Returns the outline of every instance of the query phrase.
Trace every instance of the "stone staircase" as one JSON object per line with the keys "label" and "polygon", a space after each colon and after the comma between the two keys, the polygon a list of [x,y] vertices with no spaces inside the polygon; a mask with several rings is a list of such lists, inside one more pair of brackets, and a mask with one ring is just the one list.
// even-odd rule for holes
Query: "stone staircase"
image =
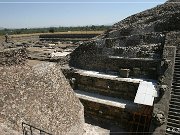
{"label": "stone staircase", "polygon": [[[139,133],[140,132],[148,132],[152,116],[153,104],[154,97],[151,98],[151,94],[147,96],[147,95],[143,92],[147,90],[151,93],[153,90],[153,85],[150,89],[146,82],[148,79],[150,82],[157,81],[160,69],[161,58],[163,45],[163,38],[160,33],[149,33],[149,34],[112,37],[107,37],[102,39],[98,39],[81,45],[77,48],[71,53],[71,58],[69,63],[69,67],[62,69],[65,76],[70,82],[72,87],[83,104],[84,105],[85,115],[86,116],[97,119],[99,121],[106,119],[116,122],[119,126],[126,131]],[[138,92],[140,84],[142,87],[141,92]],[[147,104],[151,99],[152,103]],[[143,84],[144,80],[145,82],[144,86]],[[147,102],[145,103],[146,98]]]}
{"label": "stone staircase", "polygon": [[176,55],[175,62],[174,73],[173,82],[172,86],[171,99],[169,107],[169,112],[167,122],[166,135],[179,135],[180,133],[180,53],[177,53]]}
{"label": "stone staircase", "polygon": [[94,119],[99,122],[104,123],[104,120],[108,120],[115,123],[124,131],[138,132],[141,131],[141,132],[148,131],[149,125],[151,120],[152,106],[140,105],[134,103],[134,101],[140,82],[145,81],[141,79],[129,78],[123,78],[118,75],[114,75],[96,71],[85,70],[69,67],[68,69],[67,67],[62,70],[66,77],[69,81],[77,96],[81,101],[83,103],[85,112],[85,116],[90,117],[90,119]]}

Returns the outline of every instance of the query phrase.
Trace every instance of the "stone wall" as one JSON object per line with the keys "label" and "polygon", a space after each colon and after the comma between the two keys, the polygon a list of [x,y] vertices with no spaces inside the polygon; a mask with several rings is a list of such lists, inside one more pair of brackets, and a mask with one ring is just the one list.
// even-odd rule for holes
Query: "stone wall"
{"label": "stone wall", "polygon": [[[102,104],[100,104],[96,102],[90,102],[86,100],[82,100],[81,98],[81,101],[83,104],[85,108],[84,107],[85,112],[85,116],[91,116],[96,117],[100,119],[106,119],[114,121],[116,121],[121,127],[126,128],[127,128],[126,125],[128,125],[130,119],[132,118],[132,114],[129,113],[131,112],[126,111],[122,108],[120,108],[109,106]],[[123,125],[120,125],[121,124]]]}
{"label": "stone wall", "polygon": [[[143,132],[148,132],[151,118],[152,108],[153,107],[148,107],[141,105],[137,106],[137,105],[128,106],[128,105],[124,108],[115,107],[113,106],[109,106],[105,104],[101,104],[97,102],[93,102],[81,99],[80,99],[84,106],[85,112],[85,117],[91,117],[91,119],[98,119],[98,122],[103,121],[101,122],[106,121],[114,122],[121,128],[126,130],[124,131],[133,132],[138,132],[136,131]],[[145,108],[147,109],[144,109]]]}
{"label": "stone wall", "polygon": [[[151,127],[151,131],[155,133],[153,134],[156,134],[156,132],[163,134],[165,134],[167,121],[169,107],[169,103],[171,96],[170,97],[172,83],[173,77],[174,67],[176,51],[176,47],[178,47],[180,42],[180,40],[177,40],[179,33],[176,33],[176,35],[173,31],[172,33],[167,33],[163,53],[163,59],[164,59],[161,63],[161,75],[159,76],[159,80],[160,94],[158,99],[156,99],[156,101],[154,105],[153,116]],[[169,65],[164,65],[167,64]]]}
{"label": "stone wall", "polygon": [[[132,101],[134,100],[138,87],[139,84],[137,83],[120,82],[118,81],[105,79],[93,78],[91,77],[87,78],[83,77],[83,81],[82,83],[82,78],[81,76],[81,81],[77,80],[77,89],[80,90],[85,90],[83,91],[98,93],[98,94],[113,97],[120,98]],[[89,78],[92,82],[91,84],[89,83],[85,83],[86,79],[87,81]]]}
{"label": "stone wall", "polygon": [[13,49],[9,49],[1,50],[0,53],[0,66],[6,65],[6,66],[18,64],[22,64],[26,62],[27,57],[27,53],[25,48],[11,48]]}
{"label": "stone wall", "polygon": [[97,39],[93,41],[86,42],[74,50],[71,54],[70,62],[70,66],[82,69],[91,70],[95,70],[104,72],[108,73],[110,71],[115,72],[119,72],[119,69],[123,68],[128,69],[130,69],[130,76],[133,77],[141,77],[157,79],[158,74],[160,65],[160,59],[161,59],[164,42],[164,34],[158,33],[148,33],[150,34],[142,35],[135,35],[123,37],[118,37],[102,39]]}
{"label": "stone wall", "polygon": [[166,46],[176,46],[178,50],[180,47],[180,32],[169,32],[171,33],[167,33],[166,36]]}
{"label": "stone wall", "polygon": [[[110,79],[97,77],[87,76],[83,76],[79,74],[70,72],[69,70],[65,69],[64,68],[63,72],[68,80],[69,80],[71,85],[74,90],[79,90],[86,91],[92,93],[98,93],[98,94],[107,96],[114,97],[122,99],[131,100],[129,101],[134,101],[135,96],[139,85],[139,83],[135,82],[117,81],[119,80],[114,79]],[[72,78],[75,79],[75,82],[71,83]]]}
{"label": "stone wall", "polygon": [[[71,58],[70,63],[70,65],[77,68],[88,70],[93,70],[108,73],[108,74],[111,72],[115,72],[118,74],[119,74],[119,70],[124,68],[125,69],[130,69],[130,77],[136,77],[156,79],[158,78],[159,68],[160,64],[160,60],[144,59],[133,59],[114,57],[103,56],[99,56],[95,55],[96,56],[90,55],[85,55],[81,54],[83,55],[74,56],[73,60],[75,60],[75,63]],[[74,57],[78,57],[76,62],[76,58]],[[71,63],[72,62],[74,63]]]}
{"label": "stone wall", "polygon": [[54,38],[92,38],[100,34],[41,34],[43,35],[39,35],[39,38],[43,40],[44,39],[49,38],[53,39]]}

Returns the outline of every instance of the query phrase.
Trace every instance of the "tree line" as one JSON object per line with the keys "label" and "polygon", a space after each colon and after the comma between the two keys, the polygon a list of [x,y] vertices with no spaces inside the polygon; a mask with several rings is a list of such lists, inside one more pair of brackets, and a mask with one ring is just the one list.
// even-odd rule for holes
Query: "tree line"
{"label": "tree line", "polygon": [[89,26],[85,26],[69,27],[57,27],[41,28],[29,28],[13,29],[9,29],[5,28],[0,30],[0,35],[4,35],[9,34],[9,35],[18,34],[26,34],[41,33],[48,33],[61,32],[76,31],[104,31],[110,28],[111,26],[104,25],[94,26],[96,25],[93,25]]}

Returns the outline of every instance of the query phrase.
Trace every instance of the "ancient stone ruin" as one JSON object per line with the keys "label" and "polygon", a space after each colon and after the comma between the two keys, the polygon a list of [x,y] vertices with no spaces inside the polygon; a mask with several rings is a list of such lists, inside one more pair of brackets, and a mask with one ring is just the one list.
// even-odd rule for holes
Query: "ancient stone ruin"
{"label": "ancient stone ruin", "polygon": [[144,134],[148,132],[151,134],[179,134],[180,122],[180,106],[179,75],[179,61],[180,53],[179,49],[180,41],[180,4],[178,0],[174,1],[170,0],[165,3],[156,7],[131,16],[113,25],[112,28],[107,31],[103,34],[92,40],[84,43],[74,50],[70,57],[69,67],[65,67],[63,71],[65,75],[69,80],[72,87],[83,104],[85,109],[85,116],[102,122],[106,120],[117,123],[125,132],[131,132],[139,134],[143,132]]}
{"label": "ancient stone ruin", "polygon": [[[109,134],[109,132],[119,134],[133,134],[176,135],[180,134],[180,64],[180,7],[179,0],[168,0],[167,2],[156,7],[131,16],[113,25],[112,28],[99,36],[81,44],[64,60],[66,62],[59,61],[59,64],[47,62],[30,66],[27,62],[27,58],[36,58],[38,56],[33,56],[33,50],[30,57],[25,48],[16,48],[6,49],[2,47],[0,54],[0,112],[0,135],[41,135],[67,135],[71,134],[80,135],[88,135],[90,132],[94,135]],[[87,123],[100,126],[109,130],[109,131],[97,127],[95,128],[91,125],[87,125]],[[115,130],[111,128],[111,124],[116,125],[117,129]],[[49,53],[51,50],[46,52],[42,52],[38,57],[45,53]],[[52,54],[63,54],[58,52],[54,52]],[[39,42],[40,47],[45,47]],[[45,60],[43,56],[41,60]]]}

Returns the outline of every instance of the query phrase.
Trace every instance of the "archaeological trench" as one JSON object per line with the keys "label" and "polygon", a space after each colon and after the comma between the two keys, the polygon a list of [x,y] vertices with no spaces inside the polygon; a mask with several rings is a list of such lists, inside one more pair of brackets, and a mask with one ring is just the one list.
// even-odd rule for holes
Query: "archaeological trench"
{"label": "archaeological trench", "polygon": [[[57,59],[53,62],[48,62],[39,64],[32,66],[28,65],[28,53],[27,48],[22,47],[6,49],[1,49],[0,54],[0,92],[1,96],[0,101],[0,135],[67,135],[71,134],[80,135],[93,134],[97,135],[112,134],[129,134],[180,135],[180,7],[179,0],[170,0],[165,3],[156,7],[131,16],[115,24],[108,30],[102,34],[82,43],[71,52],[68,56],[67,62],[63,64]],[[114,130],[109,127],[113,123],[118,129]]]}

